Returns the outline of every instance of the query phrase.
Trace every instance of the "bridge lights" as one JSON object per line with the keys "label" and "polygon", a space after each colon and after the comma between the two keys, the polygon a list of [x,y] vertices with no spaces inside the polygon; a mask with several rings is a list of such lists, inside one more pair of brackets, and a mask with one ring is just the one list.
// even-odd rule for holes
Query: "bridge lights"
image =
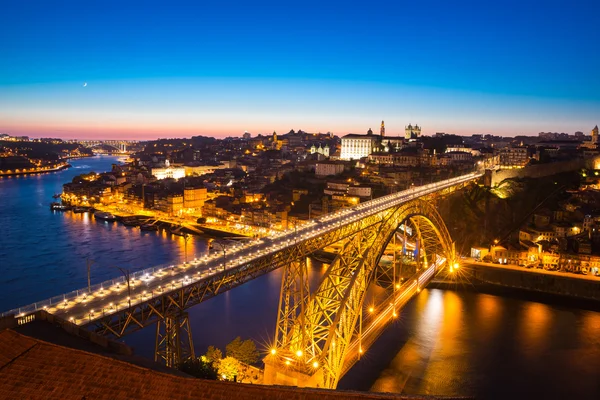
{"label": "bridge lights", "polygon": [[374,307],[370,306],[372,307],[369,307],[369,312],[372,313],[374,312]]}
{"label": "bridge lights", "polygon": [[458,268],[459,270],[459,263],[455,262],[457,263],[454,263],[453,268],[457,270]]}
{"label": "bridge lights", "polygon": [[397,290],[398,289],[400,288],[400,284],[398,283],[397,282],[395,286]]}
{"label": "bridge lights", "polygon": [[362,354],[363,354],[363,350],[362,347],[359,347],[359,353]]}
{"label": "bridge lights", "polygon": [[397,316],[397,314],[395,310],[394,310],[392,314],[393,318],[396,318]]}
{"label": "bridge lights", "polygon": [[289,366],[291,363],[288,359],[287,361],[286,359],[285,364]]}
{"label": "bridge lights", "polygon": [[275,348],[272,348],[270,351],[271,355],[276,355],[277,352]]}
{"label": "bridge lights", "polygon": [[302,357],[303,353],[302,350],[298,349],[296,352],[296,356],[298,357]]}
{"label": "bridge lights", "polygon": [[313,368],[315,368],[315,369],[319,367],[319,363],[316,361],[315,360],[312,364]]}

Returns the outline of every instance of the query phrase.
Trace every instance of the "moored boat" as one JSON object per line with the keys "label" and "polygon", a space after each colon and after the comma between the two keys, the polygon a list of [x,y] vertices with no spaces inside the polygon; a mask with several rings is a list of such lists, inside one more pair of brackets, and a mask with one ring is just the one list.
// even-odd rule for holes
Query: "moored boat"
{"label": "moored boat", "polygon": [[158,225],[152,223],[148,223],[146,224],[140,225],[140,229],[144,231],[158,231]]}
{"label": "moored boat", "polygon": [[178,226],[174,227],[172,225],[169,229],[169,232],[172,234],[179,236],[184,236],[185,234],[185,233],[182,226]]}
{"label": "moored boat", "polygon": [[89,207],[77,206],[72,209],[72,211],[75,213],[80,213],[89,212],[90,210],[90,208]]}
{"label": "moored boat", "polygon": [[70,209],[71,207],[65,204],[60,203],[56,202],[52,202],[51,204],[50,202],[50,209],[54,211],[66,211]]}
{"label": "moored boat", "polygon": [[97,211],[94,213],[94,217],[97,219],[105,221],[115,221],[116,219],[116,217],[112,214],[108,212]]}
{"label": "moored boat", "polygon": [[132,217],[126,217],[121,220],[122,224],[126,226],[139,226],[143,224],[145,222],[143,218],[139,218],[139,217],[134,216]]}

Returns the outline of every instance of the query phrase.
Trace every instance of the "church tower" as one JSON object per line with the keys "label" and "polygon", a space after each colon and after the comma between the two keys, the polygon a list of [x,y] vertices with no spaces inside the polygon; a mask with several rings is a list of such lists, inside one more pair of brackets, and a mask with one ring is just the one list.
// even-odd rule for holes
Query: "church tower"
{"label": "church tower", "polygon": [[592,144],[598,144],[598,140],[599,130],[598,126],[596,125],[591,132],[591,138]]}
{"label": "church tower", "polygon": [[384,122],[382,119],[380,131],[380,135],[382,138],[385,137],[385,129]]}

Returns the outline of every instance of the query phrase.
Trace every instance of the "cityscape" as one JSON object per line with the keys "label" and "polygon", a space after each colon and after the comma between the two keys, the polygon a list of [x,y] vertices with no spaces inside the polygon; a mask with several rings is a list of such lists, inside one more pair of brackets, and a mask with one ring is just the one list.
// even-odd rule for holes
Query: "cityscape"
{"label": "cityscape", "polygon": [[[414,399],[599,398],[600,350],[600,82],[597,75],[597,33],[580,21],[600,11],[598,4],[520,3],[499,5],[379,3],[361,6],[343,3],[290,5],[274,4],[108,4],[103,8],[70,2],[31,9],[17,3],[6,8],[15,19],[0,28],[6,62],[0,68],[0,272],[0,398],[163,399]],[[561,20],[564,25],[548,32],[548,24]],[[575,55],[588,61],[564,64]]]}

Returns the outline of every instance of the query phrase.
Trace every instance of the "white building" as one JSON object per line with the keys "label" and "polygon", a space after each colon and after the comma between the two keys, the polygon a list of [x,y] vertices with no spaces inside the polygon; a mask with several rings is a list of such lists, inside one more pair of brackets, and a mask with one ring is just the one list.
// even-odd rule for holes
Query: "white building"
{"label": "white building", "polygon": [[171,167],[169,160],[165,160],[165,167],[151,168],[151,174],[160,180],[168,178],[179,179],[185,177],[185,167]]}
{"label": "white building", "polygon": [[341,147],[340,160],[357,160],[368,156],[375,151],[377,151],[379,144],[380,136],[369,133],[365,135],[359,134],[350,134],[346,135],[341,138]]}

